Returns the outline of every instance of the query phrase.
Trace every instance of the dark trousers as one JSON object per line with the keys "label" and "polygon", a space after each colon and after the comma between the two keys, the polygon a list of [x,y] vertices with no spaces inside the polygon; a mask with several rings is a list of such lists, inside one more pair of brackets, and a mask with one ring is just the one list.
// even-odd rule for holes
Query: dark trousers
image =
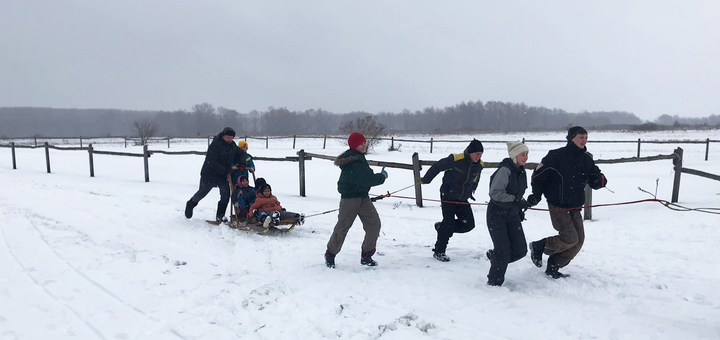
{"label": "dark trousers", "polygon": [[230,197],[230,189],[229,184],[226,178],[206,177],[201,177],[198,191],[193,196],[190,200],[197,204],[201,200],[208,194],[213,187],[218,187],[220,191],[220,199],[218,202],[216,217],[224,217]]}
{"label": "dark trousers", "polygon": [[[553,255],[554,261],[560,268],[567,266],[571,261],[580,251],[584,243],[585,238],[583,221],[580,209],[570,210],[568,211],[548,203],[550,211],[551,222],[555,230],[558,230],[558,235],[546,238],[544,253],[548,255]],[[563,210],[561,211],[551,211],[553,210]]]}
{"label": "dark trousers", "polygon": [[494,247],[492,252],[491,265],[488,275],[488,283],[495,285],[502,285],[508,264],[516,261],[524,257],[527,253],[526,239],[522,227],[522,225],[516,212],[512,212],[506,209],[499,208],[490,203],[487,210],[487,217],[486,217],[488,228]]}
{"label": "dark trousers", "polygon": [[435,252],[442,253],[446,252],[447,244],[454,233],[465,233],[471,231],[475,226],[474,216],[470,205],[465,202],[456,202],[460,204],[453,203],[442,202],[441,207],[443,218],[441,225],[437,230],[437,239],[434,250]]}

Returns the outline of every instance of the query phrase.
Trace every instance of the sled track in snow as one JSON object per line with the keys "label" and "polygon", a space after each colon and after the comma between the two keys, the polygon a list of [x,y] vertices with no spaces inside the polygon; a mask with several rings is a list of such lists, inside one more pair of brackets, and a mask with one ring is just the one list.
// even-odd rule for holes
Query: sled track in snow
{"label": "sled track in snow", "polygon": [[[143,311],[122,299],[106,287],[90,278],[79,270],[58,254],[54,247],[52,247],[43,234],[31,218],[25,212],[22,217],[27,220],[45,245],[55,256],[59,260],[85,281],[89,283],[107,296],[124,307],[130,309],[144,318],[155,323],[161,322],[160,321],[148,315]],[[28,274],[35,284],[41,288],[56,301],[70,310],[91,329],[102,338],[105,339],[101,332],[71,307],[60,301],[51,293],[31,276]],[[7,243],[7,240],[3,233],[4,240],[9,251],[16,262],[27,272],[26,268],[15,255],[10,247]],[[182,335],[169,328],[170,333],[181,339],[186,339]]]}

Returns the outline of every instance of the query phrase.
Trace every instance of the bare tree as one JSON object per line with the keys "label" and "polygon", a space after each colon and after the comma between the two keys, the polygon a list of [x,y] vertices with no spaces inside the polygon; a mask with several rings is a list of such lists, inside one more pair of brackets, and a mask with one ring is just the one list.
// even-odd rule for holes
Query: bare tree
{"label": "bare tree", "polygon": [[364,135],[367,141],[367,150],[372,151],[375,145],[377,145],[381,142],[380,138],[386,136],[386,126],[378,122],[375,117],[371,115],[367,115],[367,116],[353,120],[347,121],[340,126],[340,131],[349,135],[353,132],[358,132]]}
{"label": "bare tree", "polygon": [[142,119],[133,121],[133,130],[138,138],[140,138],[141,145],[146,145],[149,138],[154,136],[157,130],[157,125],[154,119],[150,118],[146,118]]}

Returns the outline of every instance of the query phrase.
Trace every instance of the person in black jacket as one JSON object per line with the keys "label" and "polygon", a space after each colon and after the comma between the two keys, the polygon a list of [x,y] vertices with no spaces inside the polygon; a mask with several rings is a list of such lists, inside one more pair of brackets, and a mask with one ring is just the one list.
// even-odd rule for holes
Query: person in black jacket
{"label": "person in black jacket", "polygon": [[[192,217],[194,208],[209,192],[214,187],[218,187],[221,197],[218,203],[216,217],[216,221],[221,222],[227,222],[227,218],[224,216],[227,208],[230,197],[230,184],[228,179],[228,175],[231,171],[237,169],[232,164],[235,154],[244,152],[232,141],[236,134],[232,128],[226,127],[216,136],[213,139],[207,150],[204,163],[201,170],[201,176],[198,190],[186,204],[185,215],[188,219]],[[238,157],[242,161],[240,166],[244,166],[244,157]]]}
{"label": "person in black jacket", "polygon": [[491,263],[487,284],[494,286],[502,286],[505,274],[508,264],[523,258],[527,253],[526,240],[521,223],[524,218],[524,212],[529,206],[528,202],[523,198],[527,185],[527,179],[524,167],[528,158],[528,148],[522,142],[508,142],[508,153],[510,157],[503,159],[498,168],[490,179],[489,191],[490,201],[488,205],[486,219],[489,232],[495,248],[487,251],[487,256]]}
{"label": "person in black jacket", "polygon": [[483,144],[475,138],[461,154],[452,154],[445,158],[440,160],[432,165],[421,179],[422,184],[428,184],[442,171],[444,171],[443,181],[440,188],[441,206],[443,221],[435,223],[435,228],[437,232],[437,240],[433,249],[433,258],[446,263],[450,259],[445,253],[450,238],[456,233],[465,233],[471,231],[475,226],[474,216],[471,207],[468,202],[468,198],[475,199],[472,195],[476,190],[483,166],[481,159],[483,151]]}
{"label": "person in black jacket", "polygon": [[532,193],[527,200],[532,207],[540,202],[542,195],[545,195],[550,211],[551,222],[558,235],[542,239],[529,244],[533,263],[538,267],[542,267],[542,257],[543,253],[548,255],[546,275],[554,279],[563,278],[570,276],[557,271],[569,264],[572,259],[577,255],[582,247],[585,238],[583,221],[580,210],[585,203],[585,196],[584,191],[587,184],[593,189],[600,189],[606,185],[607,180],[595,164],[591,156],[587,154],[586,146],[588,134],[584,128],[577,126],[568,129],[567,146],[549,152],[536,167],[531,179]]}

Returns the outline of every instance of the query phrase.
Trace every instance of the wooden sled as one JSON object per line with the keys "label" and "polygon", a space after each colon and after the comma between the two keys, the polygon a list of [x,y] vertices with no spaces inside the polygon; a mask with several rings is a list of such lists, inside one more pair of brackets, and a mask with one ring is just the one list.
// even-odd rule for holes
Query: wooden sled
{"label": "wooden sled", "polygon": [[[271,226],[267,228],[263,227],[263,224],[252,219],[249,224],[245,219],[239,219],[232,216],[230,221],[226,224],[230,228],[246,232],[265,235],[266,234],[284,234],[293,230],[298,223],[298,221],[293,219],[289,220],[281,220],[278,226]],[[215,225],[219,225],[223,223],[212,220],[206,220],[207,223]],[[287,226],[289,227],[282,227]]]}

